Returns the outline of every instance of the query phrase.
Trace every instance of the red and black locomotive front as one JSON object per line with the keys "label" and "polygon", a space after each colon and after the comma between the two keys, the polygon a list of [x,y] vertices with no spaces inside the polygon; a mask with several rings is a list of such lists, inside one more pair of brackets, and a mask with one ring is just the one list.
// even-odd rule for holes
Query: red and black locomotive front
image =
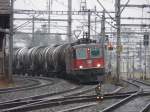
{"label": "red and black locomotive front", "polygon": [[82,44],[73,46],[73,53],[72,51],[73,55],[72,57],[71,68],[72,74],[77,75],[77,77],[81,79],[82,80],[86,81],[86,80],[90,82],[95,81],[102,81],[104,76],[105,68],[104,64],[105,66],[103,51],[102,46],[101,46],[97,43],[92,43],[88,44]]}

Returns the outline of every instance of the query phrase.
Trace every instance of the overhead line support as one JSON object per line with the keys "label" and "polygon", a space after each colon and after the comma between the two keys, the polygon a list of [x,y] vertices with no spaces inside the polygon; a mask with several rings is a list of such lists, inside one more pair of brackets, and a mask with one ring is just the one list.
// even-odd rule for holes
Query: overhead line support
{"label": "overhead line support", "polygon": [[10,33],[9,38],[9,62],[8,66],[9,64],[8,69],[8,79],[11,83],[12,81],[12,72],[13,74],[12,70],[13,56],[13,10],[14,4],[14,0],[11,0],[10,11],[11,11],[10,14],[10,31],[9,35]]}
{"label": "overhead line support", "polygon": [[68,36],[68,40],[70,44],[72,40],[72,38],[71,40],[72,36],[72,12],[71,14],[72,10],[72,0],[68,0],[68,31],[67,29]]}
{"label": "overhead line support", "polygon": [[117,31],[117,71],[116,69],[117,73],[116,75],[117,75],[116,79],[117,77],[117,82],[121,81],[120,80],[120,54],[121,54],[119,50],[119,47],[121,47],[121,43],[120,30],[121,30],[120,23],[120,15],[121,17],[120,10],[120,0],[116,0],[115,3],[116,19],[116,23]]}

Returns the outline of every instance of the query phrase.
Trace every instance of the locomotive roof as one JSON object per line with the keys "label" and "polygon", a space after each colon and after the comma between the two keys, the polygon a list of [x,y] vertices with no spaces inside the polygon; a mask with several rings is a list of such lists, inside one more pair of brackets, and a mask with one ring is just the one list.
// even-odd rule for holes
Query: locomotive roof
{"label": "locomotive roof", "polygon": [[73,48],[78,48],[82,47],[87,48],[92,46],[96,46],[100,47],[101,45],[98,43],[92,43],[88,44],[81,44],[73,46]]}

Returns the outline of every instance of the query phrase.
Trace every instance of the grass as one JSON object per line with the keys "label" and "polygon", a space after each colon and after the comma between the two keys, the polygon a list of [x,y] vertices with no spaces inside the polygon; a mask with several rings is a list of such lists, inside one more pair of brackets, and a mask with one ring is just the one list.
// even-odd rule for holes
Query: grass
{"label": "grass", "polygon": [[14,87],[15,85],[13,81],[12,82],[8,81],[8,79],[4,77],[0,77],[0,89],[11,87]]}

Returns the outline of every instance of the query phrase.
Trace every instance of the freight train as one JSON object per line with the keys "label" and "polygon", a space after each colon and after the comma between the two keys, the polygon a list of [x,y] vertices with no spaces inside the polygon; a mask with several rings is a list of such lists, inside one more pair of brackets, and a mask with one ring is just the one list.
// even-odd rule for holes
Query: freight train
{"label": "freight train", "polygon": [[25,48],[17,49],[14,54],[13,69],[15,74],[19,74],[38,75],[50,76],[54,75],[58,77],[66,78],[66,77],[70,79],[76,80],[83,83],[90,82],[104,81],[105,67],[105,63],[103,50],[104,50],[102,45],[90,39],[79,39],[78,41],[70,44],[57,45],[47,46],[40,46],[29,48]]}

